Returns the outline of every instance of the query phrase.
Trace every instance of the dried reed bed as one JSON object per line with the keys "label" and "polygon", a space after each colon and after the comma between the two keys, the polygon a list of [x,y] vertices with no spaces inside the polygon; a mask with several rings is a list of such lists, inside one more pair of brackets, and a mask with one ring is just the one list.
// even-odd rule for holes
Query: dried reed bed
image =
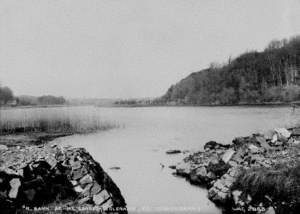
{"label": "dried reed bed", "polygon": [[118,125],[117,123],[108,121],[102,118],[99,112],[96,108],[90,107],[86,107],[82,108],[78,107],[57,107],[55,108],[37,108],[17,109],[19,108],[4,109],[0,110],[0,134],[10,134],[30,132],[37,132],[60,133],[77,133],[81,134],[95,132],[101,130],[105,130],[117,127]]}

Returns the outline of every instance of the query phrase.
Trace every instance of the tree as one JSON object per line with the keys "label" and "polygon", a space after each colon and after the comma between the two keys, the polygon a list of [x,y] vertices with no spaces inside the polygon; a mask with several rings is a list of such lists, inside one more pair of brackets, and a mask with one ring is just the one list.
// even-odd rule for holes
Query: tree
{"label": "tree", "polygon": [[3,105],[7,104],[9,101],[13,100],[14,96],[13,97],[13,93],[11,89],[7,87],[0,87],[0,104]]}

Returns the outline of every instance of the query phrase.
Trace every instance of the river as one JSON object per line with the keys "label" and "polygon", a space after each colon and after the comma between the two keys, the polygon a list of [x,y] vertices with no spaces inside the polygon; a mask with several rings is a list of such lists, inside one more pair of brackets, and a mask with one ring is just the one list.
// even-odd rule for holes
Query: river
{"label": "river", "polygon": [[[179,213],[205,213],[217,214],[222,212],[206,198],[207,190],[191,185],[182,178],[174,176],[168,166],[179,162],[184,156],[183,154],[173,155],[168,155],[164,152],[169,149],[191,150],[192,151],[202,149],[204,144],[211,139],[224,143],[230,143],[235,136],[245,136],[255,132],[263,132],[278,127],[295,124],[299,118],[300,112],[292,112],[291,108],[285,107],[155,107],[120,108],[75,107],[72,111],[97,112],[101,117],[111,121],[115,121],[120,124],[119,128],[88,135],[75,135],[56,140],[63,145],[69,145],[86,148],[116,182],[127,202],[130,213],[143,211],[169,213],[173,211]],[[111,167],[120,167],[120,170],[112,170]]]}

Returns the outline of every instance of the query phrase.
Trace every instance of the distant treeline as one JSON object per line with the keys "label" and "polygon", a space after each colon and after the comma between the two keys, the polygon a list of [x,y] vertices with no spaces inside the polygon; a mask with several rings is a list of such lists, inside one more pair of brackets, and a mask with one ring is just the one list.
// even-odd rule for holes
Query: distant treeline
{"label": "distant treeline", "polygon": [[146,98],[142,98],[144,99],[128,99],[118,100],[114,102],[115,105],[128,106],[144,106],[153,105],[154,103],[154,99]]}
{"label": "distant treeline", "polygon": [[28,106],[29,105],[61,105],[66,103],[66,101],[64,97],[58,97],[50,95],[46,95],[44,96],[37,97],[29,96],[20,96],[16,98],[17,104],[18,105]]}
{"label": "distant treeline", "polygon": [[64,97],[58,97],[50,95],[41,96],[37,97],[31,96],[14,96],[13,92],[10,88],[6,87],[0,87],[0,106],[22,106],[41,105],[61,105],[66,103],[66,101]]}
{"label": "distant treeline", "polygon": [[288,102],[300,99],[300,35],[289,39],[277,40],[272,41],[262,52],[254,51],[247,52],[234,59],[229,59],[226,64],[219,65],[214,63],[208,68],[198,72],[193,73],[168,89],[167,93],[160,98],[153,101],[154,103],[167,104],[182,104],[203,105],[252,104],[271,102]]}

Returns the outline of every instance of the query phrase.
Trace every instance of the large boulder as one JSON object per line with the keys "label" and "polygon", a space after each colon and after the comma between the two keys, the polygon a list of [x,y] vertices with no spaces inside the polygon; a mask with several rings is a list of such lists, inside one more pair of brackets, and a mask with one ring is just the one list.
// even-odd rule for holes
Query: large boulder
{"label": "large boulder", "polygon": [[176,174],[178,175],[185,176],[183,177],[188,176],[189,176],[189,175],[191,171],[191,164],[186,162],[180,162],[176,167]]}
{"label": "large boulder", "polygon": [[222,144],[218,143],[215,141],[211,141],[207,142],[204,146],[204,149],[205,151],[210,150],[214,150],[222,148],[225,149],[230,147],[230,145],[226,144]]}
{"label": "large boulder", "polygon": [[259,144],[260,146],[266,150],[272,149],[271,148],[271,147],[267,141],[267,139],[263,136],[255,136],[256,140]]}
{"label": "large boulder", "polygon": [[239,173],[239,172],[238,168],[230,168],[230,170],[214,183],[212,187],[208,190],[208,198],[217,204],[225,205],[226,204],[230,201],[232,197],[231,192],[231,188],[237,177]]}
{"label": "large boulder", "polygon": [[232,149],[228,149],[223,155],[222,157],[222,161],[225,163],[228,163],[231,159],[235,153],[236,152]]}
{"label": "large boulder", "polygon": [[208,177],[208,173],[205,166],[201,166],[191,171],[190,176],[191,183],[202,185],[206,185],[209,179]]}
{"label": "large boulder", "polygon": [[275,129],[274,129],[277,134],[279,138],[288,139],[291,135],[290,131],[289,131],[285,128],[277,128]]}
{"label": "large boulder", "polygon": [[220,177],[227,172],[230,167],[230,165],[229,164],[224,162],[222,159],[218,158],[213,158],[215,159],[212,159],[209,163],[207,167],[207,171],[214,173],[216,176]]}

